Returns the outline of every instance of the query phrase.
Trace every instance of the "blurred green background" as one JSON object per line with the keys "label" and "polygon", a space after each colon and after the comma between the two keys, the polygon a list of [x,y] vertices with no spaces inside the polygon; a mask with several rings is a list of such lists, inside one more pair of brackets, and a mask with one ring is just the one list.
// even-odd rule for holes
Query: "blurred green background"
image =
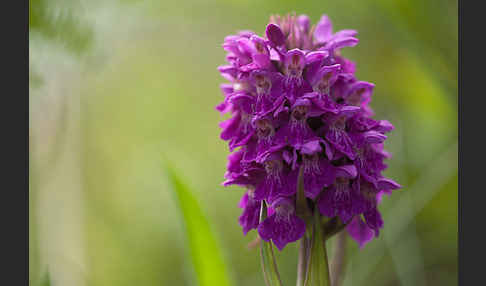
{"label": "blurred green background", "polygon": [[[360,251],[352,240],[347,241],[347,268],[343,285],[457,285],[457,81],[458,59],[457,2],[447,0],[289,1],[234,0],[182,1],[86,1],[30,0],[29,58],[30,124],[29,253],[30,285],[145,285],[198,285],[198,276],[213,282],[200,285],[264,285],[258,251],[246,246],[257,237],[254,231],[244,237],[237,221],[241,211],[236,206],[244,190],[238,187],[224,188],[220,185],[226,166],[227,146],[219,137],[218,122],[224,119],[213,107],[223,99],[218,85],[224,81],[215,68],[225,62],[221,45],[225,36],[247,28],[262,35],[270,14],[307,13],[315,24],[323,13],[330,15],[335,29],[358,29],[359,46],[343,49],[343,54],[357,63],[357,77],[376,84],[372,105],[378,118],[390,120],[396,126],[385,146],[393,155],[386,174],[405,186],[380,205],[386,224],[380,236]],[[292,244],[277,254],[281,274],[286,286],[295,284],[297,246]],[[164,165],[168,160],[187,187],[186,193],[177,195],[168,180]],[[334,239],[330,243],[332,258]],[[227,280],[220,277],[227,272]]]}

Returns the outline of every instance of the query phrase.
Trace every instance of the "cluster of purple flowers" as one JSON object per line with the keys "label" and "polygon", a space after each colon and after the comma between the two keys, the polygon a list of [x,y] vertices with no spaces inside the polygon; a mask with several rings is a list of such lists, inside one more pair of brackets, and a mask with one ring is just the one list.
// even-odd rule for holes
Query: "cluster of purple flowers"
{"label": "cluster of purple flowers", "polygon": [[[239,221],[245,234],[252,229],[257,229],[262,240],[271,241],[281,250],[287,243],[295,241],[303,236],[306,226],[304,220],[296,215],[296,197],[298,176],[302,173],[305,196],[311,205],[318,208],[321,214],[330,218],[337,217],[347,225],[348,232],[361,246],[378,234],[383,222],[377,206],[382,194],[401,187],[393,181],[380,175],[387,166],[382,161],[390,156],[383,148],[386,134],[394,128],[387,120],[372,120],[373,111],[368,107],[375,84],[355,79],[355,63],[339,55],[341,48],[355,46],[358,42],[355,30],[341,30],[333,34],[331,20],[324,14],[317,25],[311,27],[308,16],[288,15],[284,17],[272,16],[266,30],[266,38],[261,37],[250,31],[243,31],[225,38],[223,46],[228,64],[219,67],[220,74],[231,83],[220,85],[226,99],[216,107],[222,114],[230,112],[232,116],[219,125],[222,129],[221,138],[229,142],[230,155],[224,185],[243,185],[248,189],[239,203],[243,211]],[[269,206],[268,216],[263,222],[259,222],[259,212],[264,199]]]}

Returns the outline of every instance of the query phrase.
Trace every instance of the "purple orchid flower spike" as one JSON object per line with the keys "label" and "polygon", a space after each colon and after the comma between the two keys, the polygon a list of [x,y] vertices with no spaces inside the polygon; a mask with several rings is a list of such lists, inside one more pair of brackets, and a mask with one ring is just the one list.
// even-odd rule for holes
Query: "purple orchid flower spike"
{"label": "purple orchid flower spike", "polygon": [[295,205],[293,201],[285,197],[279,197],[273,201],[271,206],[275,210],[274,213],[264,220],[258,227],[258,232],[261,238],[266,241],[272,241],[279,250],[282,250],[288,243],[296,241],[304,235],[305,231],[305,222],[295,214]]}
{"label": "purple orchid flower spike", "polygon": [[[215,108],[222,114],[230,116],[221,123],[221,138],[227,142],[230,152],[223,186],[238,185],[248,189],[239,204],[243,211],[238,220],[245,234],[252,229],[257,229],[263,241],[272,241],[281,251],[288,243],[301,239],[307,227],[312,228],[321,221],[339,221],[345,224],[349,235],[358,242],[361,247],[378,235],[383,225],[383,219],[377,207],[383,195],[402,187],[392,180],[384,177],[382,173],[387,167],[384,161],[392,156],[383,147],[394,126],[388,121],[374,119],[370,104],[375,84],[357,79],[355,74],[356,64],[340,54],[342,48],[355,46],[358,42],[356,30],[334,31],[330,18],[324,14],[315,26],[311,25],[309,16],[291,14],[284,16],[271,16],[264,35],[260,36],[250,31],[241,31],[224,39],[223,48],[226,52],[226,64],[219,67],[219,72],[229,82],[220,86],[225,99]],[[303,205],[315,211],[312,222],[301,210]],[[263,221],[259,221],[259,210],[268,205],[268,217]],[[301,218],[296,215],[296,202]],[[330,220],[321,220],[320,216],[327,216]]]}

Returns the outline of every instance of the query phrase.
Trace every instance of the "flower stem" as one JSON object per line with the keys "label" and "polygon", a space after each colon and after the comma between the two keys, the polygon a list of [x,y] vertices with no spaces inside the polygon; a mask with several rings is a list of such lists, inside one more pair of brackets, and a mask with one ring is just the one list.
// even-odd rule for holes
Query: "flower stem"
{"label": "flower stem", "polygon": [[[306,279],[308,271],[308,267],[310,254],[310,249],[312,234],[312,230],[308,227],[304,235],[301,239],[299,245],[299,249],[297,271],[297,286],[304,286]],[[299,171],[297,190],[296,203],[296,207],[297,215],[305,221],[308,226],[313,224],[312,219],[312,214],[308,207],[304,191],[303,175],[303,171],[302,166]]]}
{"label": "flower stem", "polygon": [[344,264],[345,266],[346,248],[346,240],[347,236],[346,232],[342,231],[338,233],[336,238],[337,240],[336,250],[332,260],[332,273],[331,280],[333,286],[339,286],[341,283],[343,275],[345,269]]}
{"label": "flower stem", "polygon": [[309,256],[309,247],[310,243],[308,238],[306,234],[300,241],[299,247],[297,271],[297,281],[296,285],[299,286],[304,286],[305,281],[307,272],[307,268]]}
{"label": "flower stem", "polygon": [[325,272],[324,274],[326,279],[322,285],[325,286],[331,286],[330,275],[329,267],[327,250],[326,245],[326,241],[323,240],[323,246],[324,256]]}
{"label": "flower stem", "polygon": [[330,286],[330,278],[328,258],[327,253],[325,240],[323,239],[324,235],[320,216],[319,211],[316,207],[314,210],[314,218],[312,222],[312,236],[308,253],[309,259],[307,266],[306,276],[304,286]]}

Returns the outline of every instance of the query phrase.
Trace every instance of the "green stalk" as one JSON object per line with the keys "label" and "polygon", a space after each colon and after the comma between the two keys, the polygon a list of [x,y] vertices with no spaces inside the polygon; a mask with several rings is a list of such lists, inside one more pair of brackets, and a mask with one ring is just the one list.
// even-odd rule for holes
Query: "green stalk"
{"label": "green stalk", "polygon": [[314,216],[312,228],[312,234],[310,250],[310,254],[306,277],[305,286],[330,286],[330,276],[328,259],[326,247],[323,230],[321,223],[321,219],[318,208],[314,208]]}
{"label": "green stalk", "polygon": [[[262,266],[262,270],[264,275],[264,279],[267,286],[283,286],[280,278],[274,253],[273,248],[272,242],[267,242],[261,239],[260,246],[260,253]],[[263,201],[260,212],[260,223],[267,217],[267,210],[265,201]]]}
{"label": "green stalk", "polygon": [[[310,246],[312,234],[312,231],[308,226],[304,235],[300,240],[297,269],[297,279],[296,286],[304,286],[306,278],[308,265],[309,264]],[[298,184],[296,202],[296,212],[299,217],[304,220],[307,226],[312,225],[312,214],[307,204],[307,201],[305,197],[303,181],[303,170],[302,167],[299,171]]]}
{"label": "green stalk", "polygon": [[301,238],[299,246],[297,276],[297,281],[296,285],[299,286],[304,286],[305,280],[306,278],[309,255],[310,239],[308,238],[307,231],[302,238]]}

